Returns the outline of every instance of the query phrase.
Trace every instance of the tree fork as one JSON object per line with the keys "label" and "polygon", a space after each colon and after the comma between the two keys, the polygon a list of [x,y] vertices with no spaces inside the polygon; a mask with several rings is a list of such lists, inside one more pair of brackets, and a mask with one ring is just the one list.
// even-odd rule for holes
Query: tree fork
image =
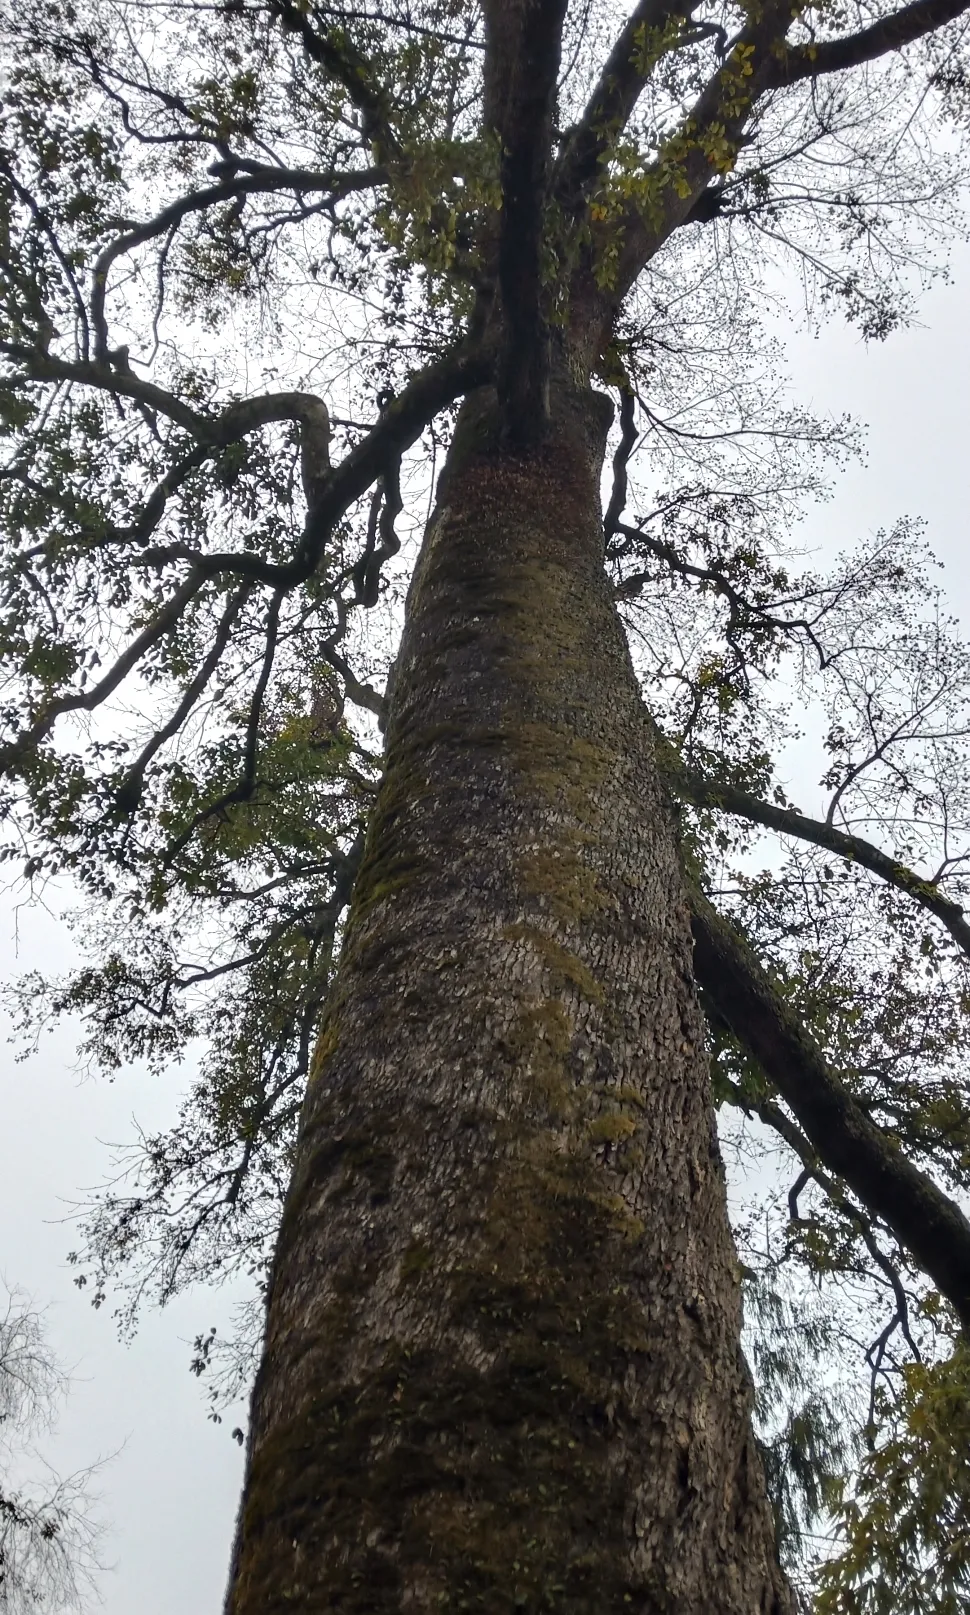
{"label": "tree fork", "polygon": [[795,1605],[775,1559],[774,1532],[750,1424],[750,1382],[739,1351],[740,1297],[690,961],[689,925],[676,851],[623,634],[605,577],[599,491],[608,406],[593,393],[554,387],[549,438],[528,457],[505,449],[494,392],[478,393],[464,405],[413,584],[389,720],[387,769],[356,885],[336,987],[321,1030],[270,1287],[265,1351],[253,1398],[248,1469],[227,1608],[234,1615],[300,1610],[511,1609],[789,1615]]}

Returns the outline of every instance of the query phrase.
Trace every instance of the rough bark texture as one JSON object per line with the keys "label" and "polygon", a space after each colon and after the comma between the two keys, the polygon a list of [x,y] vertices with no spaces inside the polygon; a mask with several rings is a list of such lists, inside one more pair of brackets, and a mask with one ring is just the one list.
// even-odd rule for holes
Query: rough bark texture
{"label": "rough bark texture", "polygon": [[607,407],[592,393],[555,389],[551,439],[527,460],[502,451],[488,395],[466,404],[413,584],[389,727],[387,772],[356,888],[335,997],[323,1025],[272,1280],[265,1353],[254,1397],[249,1469],[228,1608],[235,1615],[291,1611],[639,1611],[646,1615],[790,1615],[792,1598],[775,1563],[773,1533],[751,1432],[749,1381],[739,1351],[739,1292],[691,970],[688,912],[629,658],[604,575],[598,489]]}

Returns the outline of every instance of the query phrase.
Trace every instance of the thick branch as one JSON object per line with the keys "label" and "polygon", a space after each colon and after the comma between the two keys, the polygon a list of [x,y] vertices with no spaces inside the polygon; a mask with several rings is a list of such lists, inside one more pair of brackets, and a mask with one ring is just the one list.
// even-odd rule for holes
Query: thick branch
{"label": "thick branch", "polygon": [[914,42],[966,14],[970,6],[970,0],[914,0],[910,4],[856,33],[837,39],[790,48],[776,59],[767,77],[766,88],[775,89],[788,86],[797,81],[862,65]]}
{"label": "thick branch", "polygon": [[263,425],[285,421],[299,421],[312,441],[311,457],[316,481],[329,470],[329,417],[324,403],[315,395],[298,391],[259,395],[230,404],[217,415],[206,415],[194,409],[169,391],[117,364],[64,360],[19,344],[0,343],[0,351],[18,365],[25,381],[74,383],[129,399],[176,423],[201,443],[214,449],[226,446]]}
{"label": "thick branch", "polygon": [[119,397],[126,397],[173,421],[200,441],[213,441],[214,420],[202,414],[163,388],[124,369],[101,362],[69,361],[47,354],[40,349],[9,342],[1,342],[0,353],[18,365],[24,378],[29,381],[80,383]]}
{"label": "thick branch", "polygon": [[650,33],[660,35],[675,16],[686,21],[695,7],[691,0],[639,0],[618,36],[579,121],[568,132],[556,165],[555,194],[569,213],[578,208],[634,110],[656,61],[648,46]]}
{"label": "thick branch", "polygon": [[960,1208],[879,1129],[830,1068],[800,1019],[762,967],[747,943],[695,888],[690,890],[697,979],[734,1035],[747,1048],[790,1107],[822,1164],[842,1179],[867,1209],[893,1231],[956,1311],[964,1328],[970,1330],[970,1225]]}
{"label": "thick branch", "polygon": [[[202,443],[218,449],[257,427],[275,421],[298,420],[303,427],[303,474],[308,492],[316,495],[294,560],[279,565],[245,552],[206,553],[181,543],[143,551],[140,560],[147,565],[187,561],[199,579],[232,574],[286,589],[305,581],[315,571],[333,527],[360,496],[410,447],[434,416],[465,392],[491,380],[495,358],[488,348],[458,348],[420,372],[388,406],[378,423],[334,469],[328,469],[329,421],[324,403],[313,395],[295,392],[260,396],[233,404],[217,416],[202,415],[156,385],[102,365],[60,360],[17,345],[0,344],[0,350],[21,364],[26,380],[68,380],[129,397],[176,421]],[[162,498],[162,488],[152,498]]]}
{"label": "thick branch", "polygon": [[[865,868],[908,896],[941,921],[961,949],[970,957],[970,927],[960,906],[943,895],[933,882],[926,880],[864,839],[803,815],[795,810],[767,802],[735,786],[710,780],[676,762],[670,762],[671,789],[697,806],[719,808],[780,832],[812,843]],[[661,759],[666,767],[668,759],[665,751]]]}
{"label": "thick branch", "polygon": [[[489,382],[495,365],[490,350],[459,348],[419,373],[385,409],[378,423],[324,479],[293,560],[274,564],[246,552],[204,553],[178,543],[142,553],[142,560],[149,565],[178,560],[189,561],[201,576],[237,575],[287,590],[307,580],[318,566],[334,526],[352,505],[411,446],[434,416],[465,392]],[[232,418],[236,435],[268,420],[300,418],[293,401],[310,400],[312,395],[284,394],[244,401],[225,413]],[[322,410],[319,399],[311,403]]]}
{"label": "thick branch", "polygon": [[370,686],[360,681],[356,676],[346,659],[337,652],[332,643],[328,642],[320,646],[320,654],[340,676],[344,683],[348,699],[362,709],[371,711],[380,721],[386,717],[386,699]]}
{"label": "thick branch", "polygon": [[331,429],[329,412],[324,401],[314,394],[294,391],[284,393],[260,395],[229,406],[216,420],[217,446],[224,446],[265,425],[288,421],[299,423],[301,481],[308,508],[311,512],[325,490],[331,471],[330,454]]}

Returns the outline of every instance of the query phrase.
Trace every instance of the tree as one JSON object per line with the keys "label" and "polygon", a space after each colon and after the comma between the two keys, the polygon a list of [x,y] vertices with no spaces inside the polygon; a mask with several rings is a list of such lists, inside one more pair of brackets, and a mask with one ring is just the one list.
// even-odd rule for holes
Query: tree
{"label": "tree", "polygon": [[[95,904],[94,962],[61,986],[28,980],[20,1003],[86,1013],[93,1059],[170,1061],[204,1033],[209,1049],[178,1128],[138,1145],[136,1190],[116,1185],[92,1215],[79,1279],[103,1287],[131,1259],[161,1293],[243,1262],[260,1275],[278,1225],[228,1608],[378,1608],[792,1610],[764,1476],[789,1535],[817,1511],[843,1509],[846,1549],[823,1594],[864,1609],[883,1588],[857,1524],[899,1479],[890,1451],[928,1452],[902,1429],[915,1407],[961,1397],[960,1331],[970,1318],[970,1227],[959,1203],[968,1173],[964,771],[968,666],[906,525],[825,577],[791,572],[783,526],[852,435],[783,407],[758,306],[772,290],[770,254],[794,255],[813,294],[886,336],[959,197],[953,137],[966,109],[964,5],[701,7],[646,0],[615,18],[557,0],[424,4],[26,5],[5,15],[2,281],[7,724],[3,753],[10,855],[33,881],[66,871]],[[853,1491],[832,1397],[806,1361],[834,1332],[804,1313],[800,1273],[837,1281],[843,1340],[867,1328],[866,1282],[888,1309],[870,1346],[872,1463]],[[827,817],[800,815],[777,782],[781,669],[827,714]],[[764,1242],[740,1218],[741,1272],[729,1230],[714,1108],[734,1107],[733,1148],[782,1150]],[[938,1607],[967,1581],[967,1550],[917,1512],[895,1579],[902,1607]],[[742,1275],[749,1287],[762,1425],[740,1349]],[[407,584],[403,638],[383,692],[380,643]],[[752,825],[783,837],[790,852],[756,871]],[[417,560],[413,538],[440,444],[447,448]],[[933,1370],[900,1378],[907,1351]],[[963,1520],[956,1466],[948,1518]]]}
{"label": "tree", "polygon": [[66,1608],[79,1609],[99,1567],[98,1548],[100,1529],[92,1513],[89,1469],[61,1479],[46,1464],[43,1482],[25,1477],[25,1465],[38,1458],[31,1442],[40,1429],[53,1429],[58,1405],[68,1388],[66,1376],[45,1342],[41,1318],[21,1292],[5,1288],[5,1304],[0,1323],[0,1461],[0,1609],[7,1615],[23,1615]]}

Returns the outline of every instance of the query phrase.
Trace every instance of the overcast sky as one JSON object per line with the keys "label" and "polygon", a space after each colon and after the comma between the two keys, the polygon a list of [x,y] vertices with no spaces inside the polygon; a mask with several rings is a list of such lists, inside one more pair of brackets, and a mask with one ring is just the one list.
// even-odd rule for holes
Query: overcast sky
{"label": "overcast sky", "polygon": [[[47,1307],[49,1341],[74,1371],[76,1382],[56,1439],[46,1449],[55,1465],[65,1471],[114,1453],[98,1480],[109,1530],[104,1552],[114,1567],[102,1580],[106,1615],[215,1615],[220,1605],[241,1471],[241,1454],[230,1436],[233,1420],[209,1424],[200,1387],[188,1372],[191,1339],[227,1318],[230,1297],[197,1293],[145,1321],[133,1345],[118,1343],[107,1307],[97,1313],[74,1287],[66,1256],[74,1241],[67,1217],[70,1202],[109,1171],[111,1142],[131,1139],[133,1115],[148,1130],[172,1120],[178,1086],[149,1082],[136,1070],[110,1084],[77,1078],[69,1028],[46,1038],[36,1057],[17,1065],[0,1044],[0,1272]],[[893,335],[885,345],[866,348],[855,334],[833,324],[816,337],[796,331],[790,338],[793,401],[834,416],[849,411],[868,427],[868,459],[842,476],[831,502],[811,509],[800,534],[811,548],[835,552],[907,515],[925,518],[929,543],[946,566],[942,579],[952,609],[970,626],[970,555],[967,544],[967,424],[970,419],[970,247],[954,253],[952,285],[938,287],[922,301],[919,327]],[[71,962],[57,914],[16,908],[9,896],[0,915],[0,969],[6,974],[39,965],[48,970]],[[796,795],[807,812],[814,807],[801,780]]]}

